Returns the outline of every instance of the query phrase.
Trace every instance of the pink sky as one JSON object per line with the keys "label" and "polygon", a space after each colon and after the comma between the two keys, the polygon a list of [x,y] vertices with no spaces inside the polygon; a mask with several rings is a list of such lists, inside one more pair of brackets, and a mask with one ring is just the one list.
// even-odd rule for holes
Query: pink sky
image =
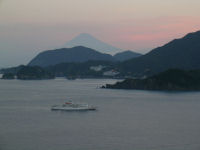
{"label": "pink sky", "polygon": [[[164,44],[175,38],[179,38],[190,32],[200,30],[200,1],[194,0],[175,0],[171,1],[151,0],[82,0],[29,0],[0,0],[0,64],[7,65],[6,58],[16,57],[11,64],[16,62],[21,63],[29,61],[34,55],[43,50],[62,45],[67,41],[71,39],[75,36],[81,33],[88,33],[108,43],[120,48],[134,50],[143,53],[150,51],[151,49]],[[22,53],[24,54],[23,58],[17,54]]]}

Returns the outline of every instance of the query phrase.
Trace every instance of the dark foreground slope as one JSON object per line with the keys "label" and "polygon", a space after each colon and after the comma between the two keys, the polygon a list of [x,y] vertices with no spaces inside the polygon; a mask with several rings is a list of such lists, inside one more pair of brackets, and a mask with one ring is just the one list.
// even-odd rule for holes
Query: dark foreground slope
{"label": "dark foreground slope", "polygon": [[187,71],[175,69],[171,69],[166,71],[145,79],[127,79],[121,82],[117,82],[117,83],[113,85],[107,84],[105,88],[120,89],[130,89],[149,90],[193,90],[200,90],[200,70]]}
{"label": "dark foreground slope", "polygon": [[112,56],[108,54],[104,54],[96,51],[92,49],[80,46],[76,47],[70,48],[65,48],[53,50],[45,51],[37,55],[28,65],[31,66],[40,66],[42,67],[51,66],[62,63],[75,62],[85,62],[91,60],[99,60],[110,61],[114,61],[113,57]]}
{"label": "dark foreground slope", "polygon": [[120,67],[119,65],[120,70],[126,74],[128,73],[132,75],[150,75],[164,71],[171,68],[176,68],[189,70],[196,69],[200,69],[200,31],[193,33],[191,33],[180,39],[178,39],[174,40],[167,44],[161,47],[159,47],[155,49],[143,56],[126,61],[121,63]]}

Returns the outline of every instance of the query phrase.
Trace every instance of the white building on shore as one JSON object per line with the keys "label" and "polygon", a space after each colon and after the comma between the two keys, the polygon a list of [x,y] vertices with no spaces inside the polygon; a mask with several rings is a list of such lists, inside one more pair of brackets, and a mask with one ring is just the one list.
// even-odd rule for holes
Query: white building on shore
{"label": "white building on shore", "polygon": [[111,71],[107,71],[102,74],[105,76],[115,76],[119,74],[121,72],[118,72],[114,70],[109,70]]}

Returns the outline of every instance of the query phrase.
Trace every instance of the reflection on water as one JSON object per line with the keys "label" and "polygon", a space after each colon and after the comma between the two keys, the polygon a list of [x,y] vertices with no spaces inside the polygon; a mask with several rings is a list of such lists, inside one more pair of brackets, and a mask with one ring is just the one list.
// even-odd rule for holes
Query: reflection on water
{"label": "reflection on water", "polygon": [[[195,150],[200,149],[200,120],[198,119],[200,115],[200,92],[178,92],[173,93],[165,92],[157,92],[133,90],[109,90],[95,88],[107,83],[114,83],[116,80],[79,80],[71,81],[63,79],[57,79],[55,80],[34,81],[4,80],[0,80],[0,150],[61,150],[65,149],[74,150],[119,150],[123,149],[130,150],[184,150],[182,149]],[[61,104],[68,100],[72,100],[76,102],[87,103],[92,104],[98,107],[98,111],[84,112],[67,112],[51,111],[50,107],[55,104]]]}

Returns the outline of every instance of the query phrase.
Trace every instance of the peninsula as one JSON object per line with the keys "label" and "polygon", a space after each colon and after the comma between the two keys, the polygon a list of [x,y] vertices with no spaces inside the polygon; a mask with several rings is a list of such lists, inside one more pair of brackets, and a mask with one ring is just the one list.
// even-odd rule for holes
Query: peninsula
{"label": "peninsula", "polygon": [[117,82],[116,84],[107,84],[107,85],[102,87],[102,88],[119,89],[128,89],[147,90],[152,90],[171,91],[199,91],[200,89],[200,70],[185,71],[183,70],[175,69],[171,69],[166,71],[150,77],[148,77],[144,79],[125,79],[125,80],[121,82]]}

